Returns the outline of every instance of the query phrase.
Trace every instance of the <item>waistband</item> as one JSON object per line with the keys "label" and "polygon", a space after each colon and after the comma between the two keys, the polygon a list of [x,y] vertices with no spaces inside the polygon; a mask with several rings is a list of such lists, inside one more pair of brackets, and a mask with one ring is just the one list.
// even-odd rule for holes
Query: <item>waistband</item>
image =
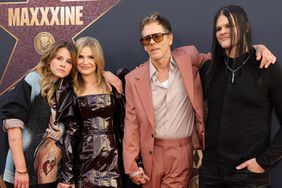
{"label": "waistband", "polygon": [[172,147],[179,146],[183,146],[188,145],[192,143],[192,137],[190,136],[188,137],[176,139],[163,139],[155,138],[154,143],[155,146],[167,147],[174,146]]}

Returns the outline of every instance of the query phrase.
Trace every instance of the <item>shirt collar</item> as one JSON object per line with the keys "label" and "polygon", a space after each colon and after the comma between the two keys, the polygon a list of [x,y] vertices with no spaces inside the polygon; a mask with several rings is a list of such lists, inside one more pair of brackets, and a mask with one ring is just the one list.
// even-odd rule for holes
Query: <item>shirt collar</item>
{"label": "shirt collar", "polygon": [[[157,70],[149,58],[149,75],[151,80],[157,79],[156,78],[158,73]],[[170,60],[170,71],[173,71],[176,67],[177,66],[173,57],[171,57]]]}

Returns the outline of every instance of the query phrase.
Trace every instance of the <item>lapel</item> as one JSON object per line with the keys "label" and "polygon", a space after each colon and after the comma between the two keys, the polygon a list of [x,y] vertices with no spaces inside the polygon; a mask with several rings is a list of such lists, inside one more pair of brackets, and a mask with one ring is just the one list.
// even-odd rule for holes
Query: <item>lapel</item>
{"label": "lapel", "polygon": [[190,56],[186,55],[187,51],[186,53],[183,53],[183,51],[177,51],[172,53],[173,57],[175,60],[178,67],[186,90],[188,94],[188,96],[192,104],[193,104],[194,93],[193,84],[193,79],[192,64],[192,60]]}
{"label": "lapel", "polygon": [[150,82],[149,69],[149,62],[145,62],[143,66],[139,68],[141,69],[140,70],[136,76],[136,87],[137,93],[139,97],[141,103],[149,121],[152,127],[154,128],[154,115],[153,108],[152,95]]}

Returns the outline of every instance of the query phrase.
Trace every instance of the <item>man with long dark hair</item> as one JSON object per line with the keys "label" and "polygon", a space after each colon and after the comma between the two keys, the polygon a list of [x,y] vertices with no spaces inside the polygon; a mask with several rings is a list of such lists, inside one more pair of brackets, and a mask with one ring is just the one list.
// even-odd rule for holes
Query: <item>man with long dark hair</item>
{"label": "man with long dark hair", "polygon": [[[140,24],[140,32],[141,36],[140,41],[148,55],[149,59],[142,65],[126,75],[126,111],[123,156],[124,160],[125,172],[130,175],[133,182],[137,184],[142,184],[144,188],[157,188],[164,187],[187,188],[192,173],[193,149],[203,147],[204,129],[204,109],[201,82],[199,75],[199,69],[202,63],[210,57],[206,54],[200,54],[194,46],[187,46],[178,48],[172,52],[171,47],[173,43],[173,35],[171,26],[168,20],[159,14],[154,13],[145,17]],[[138,166],[137,161],[139,154],[141,154],[144,169]]]}
{"label": "man with long dark hair", "polygon": [[212,60],[203,65],[201,74],[205,96],[207,101],[208,111],[206,129],[206,147],[204,152],[203,163],[200,172],[200,188],[207,188],[267,188],[269,183],[269,170],[274,165],[282,158],[282,129],[280,128],[272,142],[270,142],[271,120],[271,115],[274,108],[281,125],[282,115],[282,91],[280,82],[282,79],[282,64],[276,63],[267,69],[259,69],[260,61],[257,61],[255,56],[256,50],[252,47],[251,40],[251,28],[246,13],[241,7],[234,5],[222,7],[216,14],[214,20],[214,30],[212,46]]}

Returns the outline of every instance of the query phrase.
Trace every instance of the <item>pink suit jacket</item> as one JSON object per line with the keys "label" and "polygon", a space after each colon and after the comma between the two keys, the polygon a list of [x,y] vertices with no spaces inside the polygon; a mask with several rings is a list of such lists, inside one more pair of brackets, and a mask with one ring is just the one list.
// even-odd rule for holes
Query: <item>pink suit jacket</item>
{"label": "pink suit jacket", "polygon": [[[149,62],[147,61],[142,65],[129,73],[126,77],[126,87],[125,91],[126,97],[126,109],[125,126],[123,146],[123,155],[125,171],[128,174],[138,171],[136,160],[138,156],[140,152],[145,172],[151,178],[152,159],[154,144],[154,116],[151,90],[149,74]],[[183,79],[185,88],[194,110],[196,118],[192,137],[192,141],[194,149],[203,148],[204,146],[204,105],[203,100],[202,87],[199,72],[199,68],[203,62],[210,58],[210,54],[199,54],[194,46],[185,46],[177,49],[172,52],[172,55],[175,60],[180,72],[182,79]],[[147,184],[143,187],[149,187]]]}

